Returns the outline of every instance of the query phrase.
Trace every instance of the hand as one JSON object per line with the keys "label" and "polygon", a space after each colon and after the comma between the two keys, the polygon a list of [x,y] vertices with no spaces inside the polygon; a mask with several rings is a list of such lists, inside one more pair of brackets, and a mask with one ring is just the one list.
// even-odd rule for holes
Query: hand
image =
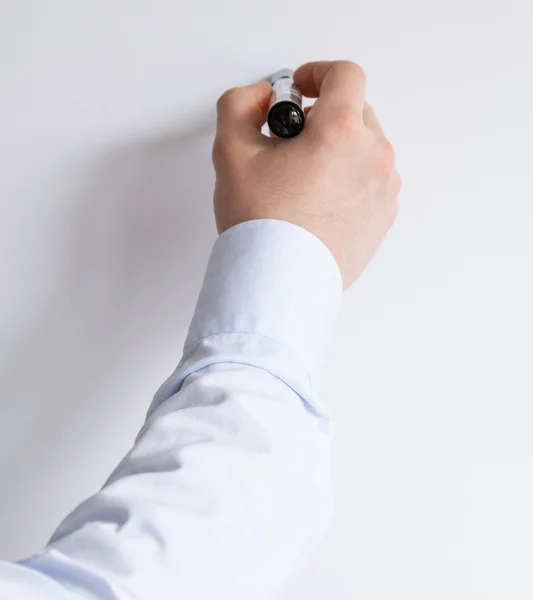
{"label": "hand", "polygon": [[213,152],[216,180],[214,200],[216,221],[219,233],[241,222],[256,219],[280,219],[299,225],[317,236],[329,249],[339,265],[346,289],[361,274],[394,221],[398,210],[397,198],[400,190],[400,178],[394,167],[394,150],[384,135],[373,111],[365,101],[365,77],[361,68],[353,62],[340,61],[308,63],[299,68],[294,75],[295,83],[306,97],[319,98],[309,112],[305,129],[298,137],[290,139],[269,138],[261,134],[261,127],[265,123],[271,92],[271,84],[264,82],[247,87],[230,89],[219,99],[217,106],[218,120]]}

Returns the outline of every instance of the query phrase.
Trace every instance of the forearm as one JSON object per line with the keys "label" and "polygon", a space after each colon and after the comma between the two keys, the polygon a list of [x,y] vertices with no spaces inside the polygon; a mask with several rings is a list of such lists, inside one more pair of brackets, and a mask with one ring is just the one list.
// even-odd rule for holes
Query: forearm
{"label": "forearm", "polygon": [[74,597],[123,599],[166,598],[268,598],[324,528],[331,510],[329,467],[329,419],[316,397],[317,378],[341,292],[341,279],[333,258],[320,242],[309,233],[287,223],[255,221],[226,232],[215,246],[180,366],[158,392],[135,444],[101,491],[79,507],[58,529],[50,545],[42,554],[22,563],[54,579]]}
{"label": "forearm", "polygon": [[[327,440],[312,416],[304,410],[300,399],[285,384],[262,369],[238,364],[215,364],[190,376],[179,393],[169,399],[154,413],[137,442],[104,489],[78,509],[59,530],[51,547],[36,565],[46,573],[48,560],[61,569],[63,583],[70,585],[86,578],[98,580],[98,586],[110,586],[117,598],[267,598],[324,526],[330,510]],[[268,358],[269,347],[260,340],[252,344]],[[217,345],[217,341],[207,340],[201,344]],[[228,379],[236,381],[229,389]]]}

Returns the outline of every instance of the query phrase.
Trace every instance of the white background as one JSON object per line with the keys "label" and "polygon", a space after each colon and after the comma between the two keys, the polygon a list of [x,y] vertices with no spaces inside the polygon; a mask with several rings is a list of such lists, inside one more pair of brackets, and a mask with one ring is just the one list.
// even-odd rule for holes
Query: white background
{"label": "white background", "polygon": [[527,0],[328,0],[194,2],[125,0],[3,1],[0,5],[0,403],[0,558],[15,559],[40,548],[64,515],[101,484],[134,439],[154,390],[176,365],[215,232],[211,216],[212,174],[210,160],[214,101],[225,88],[257,80],[280,68],[319,58],[347,58],[361,62],[368,74],[368,95],[395,146],[404,183],[399,221],[370,268],[346,296],[322,390],[336,417],[338,432],[334,449],[337,513],[329,535],[310,566],[287,587],[287,599],[531,599],[533,595],[533,444],[532,440],[533,238],[532,150],[533,122],[533,7]]}

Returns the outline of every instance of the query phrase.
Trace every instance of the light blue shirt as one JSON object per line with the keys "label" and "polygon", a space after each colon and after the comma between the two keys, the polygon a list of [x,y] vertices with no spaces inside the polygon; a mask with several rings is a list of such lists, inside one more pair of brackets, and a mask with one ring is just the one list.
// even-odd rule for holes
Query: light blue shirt
{"label": "light blue shirt", "polygon": [[314,235],[290,223],[270,219],[242,223],[221,235],[214,246],[180,365],[156,394],[135,444],[99,492],[84,502],[62,522],[44,551],[17,564],[0,563],[0,598],[12,600],[207,600],[258,600],[272,598],[295,563],[301,562],[326,527],[332,508],[330,477],[330,418],[317,396],[318,378],[339,305],[343,285],[337,264],[327,249]]}

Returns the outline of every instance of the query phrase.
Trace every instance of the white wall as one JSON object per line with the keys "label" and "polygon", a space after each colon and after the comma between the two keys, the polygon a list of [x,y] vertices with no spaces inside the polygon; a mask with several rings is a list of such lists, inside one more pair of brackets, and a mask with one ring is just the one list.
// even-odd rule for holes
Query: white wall
{"label": "white wall", "polygon": [[530,599],[533,595],[532,375],[533,303],[533,197],[531,185],[533,7],[527,0],[331,1],[228,2],[3,0],[0,23],[0,407],[0,558],[17,558],[39,548],[69,509],[99,487],[132,441],[155,389],[177,362],[214,232],[210,208],[213,178],[209,161],[215,99],[224,88],[257,80],[276,69],[318,58],[348,58],[362,62],[368,74],[368,94],[397,150],[404,181],[401,217],[370,270],[346,296],[325,379],[324,394],[337,417],[338,433],[334,451],[338,509],[330,534],[307,571],[296,577],[286,594],[289,599]]}

